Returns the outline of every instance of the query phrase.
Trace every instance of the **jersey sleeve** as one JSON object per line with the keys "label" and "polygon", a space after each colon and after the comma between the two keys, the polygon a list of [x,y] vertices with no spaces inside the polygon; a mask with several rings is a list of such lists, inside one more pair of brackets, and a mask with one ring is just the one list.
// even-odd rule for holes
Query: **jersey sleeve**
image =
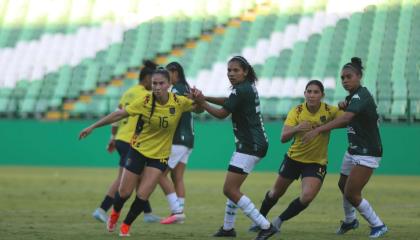
{"label": "jersey sleeve", "polygon": [[193,100],[190,99],[186,97],[182,96],[178,96],[178,97],[180,100],[181,111],[184,112],[191,112],[193,109]]}
{"label": "jersey sleeve", "polygon": [[365,107],[368,101],[369,100],[365,97],[358,95],[360,94],[355,94],[351,99],[345,111],[347,112],[358,113],[362,111]]}
{"label": "jersey sleeve", "polygon": [[290,126],[294,126],[298,125],[297,116],[296,108],[292,108],[294,109],[290,110],[288,114],[284,123],[284,125]]}
{"label": "jersey sleeve", "polygon": [[125,107],[126,112],[131,116],[143,114],[144,110],[145,110],[144,107],[150,100],[150,95],[145,95],[137,99]]}
{"label": "jersey sleeve", "polygon": [[223,105],[222,104],[223,108],[232,113],[238,106],[241,102],[241,100],[244,94],[240,89],[241,88],[233,88],[232,91],[227,100],[226,99]]}
{"label": "jersey sleeve", "polygon": [[331,110],[331,114],[333,119],[337,118],[345,113],[344,112],[344,111],[339,109],[338,107],[334,106],[330,106]]}

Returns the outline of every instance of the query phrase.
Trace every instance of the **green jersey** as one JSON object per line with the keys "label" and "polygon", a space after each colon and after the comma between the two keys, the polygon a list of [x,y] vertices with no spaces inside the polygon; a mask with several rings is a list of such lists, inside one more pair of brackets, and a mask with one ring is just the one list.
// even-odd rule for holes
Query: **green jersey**
{"label": "green jersey", "polygon": [[345,112],[350,112],[355,113],[355,115],[347,127],[349,145],[348,152],[353,155],[362,155],[380,157],[382,156],[382,145],[378,125],[378,114],[376,110],[377,107],[372,96],[366,87],[359,87],[355,92],[345,98],[348,104]]}
{"label": "green jersey", "polygon": [[[173,140],[173,144],[176,145],[181,145],[185,146],[189,148],[193,148],[194,142],[193,120],[191,112],[184,112],[182,115],[176,130]],[[188,91],[187,87],[183,84],[179,83],[173,85],[171,92],[176,94],[179,95],[184,96]]]}
{"label": "green jersey", "polygon": [[236,145],[236,151],[242,153],[260,157],[265,157],[268,147],[268,140],[265,131],[260,110],[260,103],[258,94],[255,84],[249,82],[249,81],[245,81],[232,87],[232,91],[228,99],[224,103],[222,107],[231,113]]}

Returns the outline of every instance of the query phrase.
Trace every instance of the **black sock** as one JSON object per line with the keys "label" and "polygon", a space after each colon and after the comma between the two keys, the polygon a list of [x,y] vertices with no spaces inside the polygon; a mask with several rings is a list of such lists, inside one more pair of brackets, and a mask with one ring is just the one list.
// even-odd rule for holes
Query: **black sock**
{"label": "black sock", "polygon": [[125,198],[122,198],[119,193],[118,191],[115,195],[113,203],[114,209],[116,212],[120,212],[124,204],[129,197]]}
{"label": "black sock", "polygon": [[298,197],[290,203],[287,209],[279,216],[282,221],[285,221],[297,215],[307,207],[307,204],[306,206],[301,203]]}
{"label": "black sock", "polygon": [[268,213],[275,204],[277,203],[278,199],[274,199],[269,196],[269,192],[271,191],[267,191],[267,192],[263,201],[260,209],[260,213],[265,217],[266,217]]}
{"label": "black sock", "polygon": [[139,216],[144,209],[145,204],[146,206],[147,200],[143,200],[139,198],[136,196],[135,200],[134,200],[126,217],[124,221],[125,224],[130,225],[131,225],[134,220]]}
{"label": "black sock", "polygon": [[149,201],[147,200],[144,207],[144,213],[147,214],[152,212],[152,209]]}
{"label": "black sock", "polygon": [[113,200],[115,200],[111,197],[107,195],[106,195],[101,204],[100,207],[101,208],[106,212],[109,210],[113,203]]}

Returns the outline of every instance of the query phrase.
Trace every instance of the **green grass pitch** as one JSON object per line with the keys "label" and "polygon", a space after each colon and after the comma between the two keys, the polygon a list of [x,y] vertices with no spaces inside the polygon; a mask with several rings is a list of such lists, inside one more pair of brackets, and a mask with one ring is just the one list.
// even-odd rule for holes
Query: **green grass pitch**
{"label": "green grass pitch", "polygon": [[[109,184],[115,177],[116,169],[78,168],[43,168],[21,167],[0,167],[0,239],[118,239],[117,233],[108,234],[104,224],[98,222],[91,217],[91,213],[100,203]],[[158,224],[144,223],[142,215],[132,224],[131,239],[215,239],[210,236],[223,224],[224,205],[226,200],[222,193],[225,171],[186,171],[187,196],[186,203],[187,221],[183,224],[165,226]],[[374,208],[391,230],[381,239],[420,239],[420,177],[410,176],[379,176],[374,175],[365,190],[364,195],[372,204]],[[336,184],[339,175],[329,174],[326,178],[324,185],[316,199],[304,212],[282,225],[281,235],[276,235],[271,239],[330,239],[339,240],[368,239],[369,228],[366,222],[359,216],[361,224],[358,230],[350,232],[343,236],[336,236],[334,233],[343,215],[341,205],[341,197]],[[266,190],[272,186],[276,173],[258,172],[249,176],[242,189],[252,200],[259,207]],[[270,220],[277,215],[299,194],[300,182],[295,182],[269,215]],[[152,208],[157,215],[166,216],[169,212],[167,203],[161,190],[157,188],[151,199]],[[242,212],[238,211],[236,227],[238,235],[237,239],[254,239],[255,234],[247,231],[250,221]],[[130,198],[123,211],[124,216],[131,202]]]}

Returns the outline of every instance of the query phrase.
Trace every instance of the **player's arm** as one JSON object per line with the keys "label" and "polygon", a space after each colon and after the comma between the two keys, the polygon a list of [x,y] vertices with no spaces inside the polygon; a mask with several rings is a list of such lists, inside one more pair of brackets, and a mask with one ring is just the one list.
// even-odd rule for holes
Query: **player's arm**
{"label": "player's arm", "polygon": [[205,99],[207,102],[221,106],[222,106],[227,99],[226,97],[205,97]]}
{"label": "player's arm", "polygon": [[115,137],[118,131],[118,125],[120,124],[113,123],[111,128],[111,136],[106,148],[109,153],[112,153],[115,149]]}
{"label": "player's arm", "polygon": [[216,108],[212,106],[207,102],[203,102],[200,106],[210,114],[215,117],[221,119],[223,119],[229,116],[230,114],[231,113],[224,108]]}
{"label": "player's arm", "polygon": [[311,131],[307,133],[303,136],[302,141],[304,143],[306,143],[310,141],[319,134],[323,132],[331,131],[333,129],[345,127],[352,119],[356,114],[357,113],[351,112],[344,112],[342,115],[327,123],[318,127]]}
{"label": "player's arm", "polygon": [[285,124],[283,127],[281,137],[281,142],[284,143],[288,142],[289,141],[294,137],[296,133],[302,132],[309,131],[313,128],[312,127],[310,123],[306,121],[304,121],[295,126],[290,126]]}
{"label": "player's arm", "polygon": [[122,109],[117,111],[116,111],[109,114],[103,118],[96,122],[90,126],[81,131],[79,135],[79,139],[81,139],[86,137],[96,128],[98,128],[118,121],[129,116],[128,112],[124,109]]}

